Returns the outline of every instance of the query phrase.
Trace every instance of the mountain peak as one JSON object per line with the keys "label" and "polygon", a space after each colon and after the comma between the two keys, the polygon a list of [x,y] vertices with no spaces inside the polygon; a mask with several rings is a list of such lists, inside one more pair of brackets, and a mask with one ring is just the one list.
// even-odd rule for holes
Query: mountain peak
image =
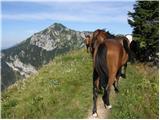
{"label": "mountain peak", "polygon": [[66,28],[63,24],[59,23],[54,23],[54,24],[49,27],[51,28],[60,29],[64,28],[62,29]]}

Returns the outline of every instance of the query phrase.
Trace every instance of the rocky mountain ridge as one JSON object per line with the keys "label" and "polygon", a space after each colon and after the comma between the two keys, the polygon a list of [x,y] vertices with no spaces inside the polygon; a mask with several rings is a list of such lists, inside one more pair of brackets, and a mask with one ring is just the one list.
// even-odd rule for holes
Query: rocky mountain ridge
{"label": "rocky mountain ridge", "polygon": [[37,33],[36,33],[24,41],[17,45],[8,49],[4,50],[1,51],[1,64],[2,70],[1,74],[2,78],[1,86],[1,90],[3,90],[16,81],[22,79],[24,79],[32,74],[36,73],[38,68],[39,68],[43,65],[49,63],[49,61],[53,59],[56,55],[67,52],[67,51],[75,49],[78,49],[84,46],[83,39],[85,35],[85,33],[89,33],[87,32],[83,32],[72,30],[59,23],[55,23],[47,28]]}

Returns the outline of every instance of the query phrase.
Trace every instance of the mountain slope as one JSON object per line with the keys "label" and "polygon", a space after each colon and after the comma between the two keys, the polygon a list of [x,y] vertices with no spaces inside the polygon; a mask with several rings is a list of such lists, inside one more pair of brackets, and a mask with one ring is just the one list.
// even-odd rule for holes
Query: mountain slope
{"label": "mountain slope", "polygon": [[4,50],[2,50],[2,58],[1,62],[3,66],[2,69],[2,82],[1,89],[3,90],[11,84],[20,79],[24,79],[32,74],[37,72],[37,68],[38,69],[43,65],[49,63],[49,61],[53,59],[56,55],[67,52],[67,51],[75,49],[78,49],[84,46],[83,41],[84,33],[86,32],[81,32],[69,29],[61,24],[57,23],[54,24],[45,29],[40,32],[36,33],[21,43],[11,48]]}

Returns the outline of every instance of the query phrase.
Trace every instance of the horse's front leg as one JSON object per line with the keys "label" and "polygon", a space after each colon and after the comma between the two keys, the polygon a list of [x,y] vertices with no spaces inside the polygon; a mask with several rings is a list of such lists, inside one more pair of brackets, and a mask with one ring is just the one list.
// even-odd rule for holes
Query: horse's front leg
{"label": "horse's front leg", "polygon": [[119,89],[118,84],[118,80],[113,83],[113,84],[115,92],[118,93],[119,91],[118,87]]}
{"label": "horse's front leg", "polygon": [[126,78],[126,75],[127,63],[124,65],[124,78]]}
{"label": "horse's front leg", "polygon": [[119,91],[119,81],[121,74],[121,68],[120,68],[117,73],[116,76],[116,78],[113,84],[115,92],[118,93]]}
{"label": "horse's front leg", "polygon": [[89,46],[87,45],[86,44],[87,54],[89,51],[88,50]]}
{"label": "horse's front leg", "polygon": [[97,102],[98,92],[98,88],[99,84],[98,86],[99,83],[98,74],[94,68],[93,77],[93,108],[92,113],[93,117],[97,117],[98,116],[97,111]]}
{"label": "horse's front leg", "polygon": [[126,74],[127,64],[126,62],[123,66],[123,70],[121,74],[122,77],[125,78],[126,78]]}

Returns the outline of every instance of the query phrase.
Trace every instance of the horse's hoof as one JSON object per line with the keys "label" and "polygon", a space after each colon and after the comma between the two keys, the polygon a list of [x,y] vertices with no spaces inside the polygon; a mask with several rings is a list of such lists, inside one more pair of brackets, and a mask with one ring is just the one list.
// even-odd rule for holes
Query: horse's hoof
{"label": "horse's hoof", "polygon": [[97,117],[99,115],[97,113],[93,113],[92,115],[93,117]]}
{"label": "horse's hoof", "polygon": [[105,108],[109,110],[110,109],[112,108],[112,105],[107,105],[109,106],[105,105]]}
{"label": "horse's hoof", "polygon": [[112,107],[112,105],[108,105],[107,107],[106,105],[107,109],[111,109]]}

